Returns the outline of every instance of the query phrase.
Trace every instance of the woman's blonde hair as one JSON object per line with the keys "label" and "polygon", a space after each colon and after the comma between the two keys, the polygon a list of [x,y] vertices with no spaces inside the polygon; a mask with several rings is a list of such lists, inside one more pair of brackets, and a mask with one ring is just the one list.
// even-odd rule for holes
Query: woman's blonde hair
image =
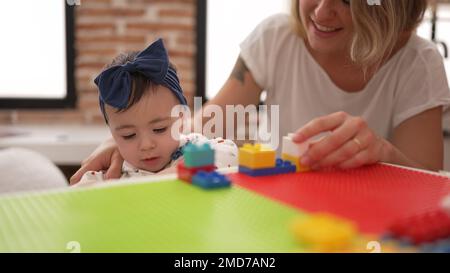
{"label": "woman's blonde hair", "polygon": [[[354,26],[354,33],[353,38],[350,44],[350,56],[353,62],[366,68],[372,65],[378,64],[383,61],[384,57],[389,56],[398,42],[401,34],[408,31],[413,31],[422,20],[427,7],[427,0],[380,0],[381,5],[369,5],[369,0],[350,0],[350,8]],[[306,38],[306,34],[299,13],[299,0],[292,0],[291,9],[291,19],[294,29],[301,37]]]}

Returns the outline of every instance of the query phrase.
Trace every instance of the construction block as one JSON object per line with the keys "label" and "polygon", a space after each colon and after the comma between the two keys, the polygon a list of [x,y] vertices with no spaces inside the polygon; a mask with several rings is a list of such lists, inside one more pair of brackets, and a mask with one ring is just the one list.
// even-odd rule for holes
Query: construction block
{"label": "construction block", "polygon": [[200,187],[206,189],[212,189],[219,188],[230,187],[231,183],[229,179],[225,176],[214,171],[210,172],[200,171],[197,174],[192,177],[192,184]]}
{"label": "construction block", "polygon": [[214,151],[208,143],[198,145],[189,143],[182,149],[184,161],[184,165],[189,168],[194,167],[198,167],[205,166],[214,165]]}
{"label": "construction block", "polygon": [[291,133],[287,135],[289,136],[284,136],[282,142],[282,154],[284,154],[289,155],[293,157],[298,158],[304,155],[304,154],[307,150],[310,142],[306,141],[305,142],[298,144],[293,142],[293,140],[294,134]]}
{"label": "construction block", "polygon": [[177,166],[177,175],[178,179],[191,183],[192,181],[192,177],[200,171],[204,171],[209,172],[216,170],[214,165],[212,165],[197,167],[190,168],[185,166],[183,161],[180,161]]}
{"label": "construction block", "polygon": [[343,252],[351,248],[355,240],[358,236],[357,228],[352,222],[326,213],[319,213],[304,217],[296,219],[292,224],[291,229],[299,243],[304,247],[313,251],[322,252]]}
{"label": "construction block", "polygon": [[252,176],[265,176],[281,174],[296,172],[296,167],[292,163],[288,161],[283,161],[282,159],[278,159],[277,158],[275,167],[271,168],[257,169],[251,169],[243,166],[239,166],[239,172],[242,173]]}
{"label": "construction block", "polygon": [[388,228],[387,235],[394,239],[401,240],[406,240],[415,245],[420,245],[426,243],[431,243],[436,241],[450,238],[450,216],[442,209],[427,212],[402,219],[395,222]]}
{"label": "construction block", "polygon": [[244,144],[239,150],[239,165],[251,169],[256,169],[271,168],[275,167],[276,161],[276,154],[275,150],[274,150],[269,147],[259,144],[251,145],[253,144]]}
{"label": "construction block", "polygon": [[301,157],[297,157],[292,155],[286,154],[283,153],[281,158],[283,160],[291,162],[292,164],[296,166],[296,171],[299,172],[306,172],[310,171],[310,168],[307,166],[301,164]]}

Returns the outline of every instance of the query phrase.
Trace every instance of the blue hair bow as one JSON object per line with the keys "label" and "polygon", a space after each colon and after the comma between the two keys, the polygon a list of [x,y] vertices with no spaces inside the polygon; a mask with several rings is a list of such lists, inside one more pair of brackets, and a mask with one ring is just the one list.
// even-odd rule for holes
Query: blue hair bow
{"label": "blue hair bow", "polygon": [[178,99],[182,105],[188,105],[180,85],[178,77],[174,69],[170,68],[168,55],[163,43],[162,39],[159,39],[137,55],[134,61],[121,65],[110,67],[99,74],[94,81],[99,88],[101,108],[103,112],[103,102],[115,108],[122,109],[126,109],[131,93],[131,73],[139,72],[156,84],[162,85],[171,90]]}

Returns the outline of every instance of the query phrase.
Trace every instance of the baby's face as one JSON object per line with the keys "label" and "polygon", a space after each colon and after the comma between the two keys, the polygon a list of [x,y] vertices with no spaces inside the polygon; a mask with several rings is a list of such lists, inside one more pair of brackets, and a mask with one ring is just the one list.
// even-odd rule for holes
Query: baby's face
{"label": "baby's face", "polygon": [[171,127],[177,118],[171,118],[171,109],[180,103],[168,88],[159,85],[156,90],[147,92],[139,101],[126,111],[117,113],[115,108],[105,105],[105,110],[108,118],[110,130],[114,139],[123,158],[137,168],[153,172],[159,171],[165,167],[171,160],[172,153],[178,148],[179,142],[172,137],[171,132]]}

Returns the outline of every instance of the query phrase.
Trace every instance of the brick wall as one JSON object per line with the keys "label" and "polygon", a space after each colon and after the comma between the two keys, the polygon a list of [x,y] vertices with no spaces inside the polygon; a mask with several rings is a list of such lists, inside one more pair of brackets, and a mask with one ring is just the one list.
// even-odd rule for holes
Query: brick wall
{"label": "brick wall", "polygon": [[75,77],[77,97],[77,108],[73,110],[28,110],[4,111],[0,112],[0,124],[17,123],[87,123],[104,123],[98,108],[98,95],[93,80],[105,64],[120,52],[131,50],[141,50],[159,37],[163,38],[168,49],[171,61],[177,68],[183,88],[190,103],[195,92],[195,57],[196,49],[195,42],[196,0],[81,0],[81,5],[75,7],[75,48],[76,52],[75,67]]}

